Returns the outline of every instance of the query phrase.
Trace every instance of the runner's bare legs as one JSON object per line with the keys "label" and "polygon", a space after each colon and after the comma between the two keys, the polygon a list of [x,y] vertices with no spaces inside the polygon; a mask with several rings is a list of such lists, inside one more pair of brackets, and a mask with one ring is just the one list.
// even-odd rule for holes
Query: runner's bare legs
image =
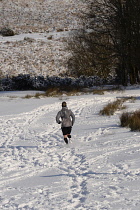
{"label": "runner's bare legs", "polygon": [[65,135],[64,134],[64,138],[68,138],[66,137],[71,138],[71,135],[69,134]]}

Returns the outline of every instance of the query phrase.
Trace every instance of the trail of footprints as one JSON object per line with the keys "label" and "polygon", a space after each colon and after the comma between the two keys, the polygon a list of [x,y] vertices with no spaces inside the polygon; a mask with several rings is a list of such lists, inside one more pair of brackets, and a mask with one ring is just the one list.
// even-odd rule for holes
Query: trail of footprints
{"label": "trail of footprints", "polygon": [[[63,142],[61,133],[59,132],[60,128],[53,120],[51,126],[48,126],[48,129],[41,131],[37,131],[34,129],[31,130],[30,127],[36,124],[41,117],[47,112],[48,114],[53,111],[57,111],[60,104],[59,103],[49,106],[40,107],[37,109],[29,113],[25,113],[17,116],[11,117],[11,119],[1,119],[3,124],[2,131],[2,136],[3,138],[1,148],[4,148],[3,153],[1,153],[1,166],[7,173],[7,179],[0,181],[1,185],[16,180],[32,176],[44,171],[49,168],[56,168],[67,178],[68,182],[64,184],[67,190],[60,195],[60,191],[57,195],[52,189],[48,190],[47,188],[39,186],[39,189],[42,189],[42,192],[38,192],[38,196],[40,196],[41,200],[35,197],[34,202],[39,206],[50,205],[52,209],[59,196],[59,207],[65,209],[65,204],[69,204],[69,209],[74,207],[79,209],[86,208],[85,203],[89,193],[88,188],[88,182],[89,174],[91,173],[90,166],[86,158],[86,151],[82,151],[80,147],[75,147],[71,145],[66,146]],[[91,133],[80,140],[80,138],[78,141],[90,142],[92,140],[97,140],[99,136],[103,134],[103,130],[100,129],[95,132]],[[103,147],[102,150],[97,152],[104,152],[91,160],[95,162],[110,155],[119,151],[119,147],[113,150],[111,145],[111,152],[105,150]],[[85,104],[83,99],[74,106],[74,110],[77,118],[83,114]],[[25,141],[34,140],[35,146],[28,147],[30,146],[11,146],[17,139]],[[64,201],[65,193],[66,193],[67,201],[60,203],[60,197],[63,197],[62,201]],[[27,199],[28,204],[26,205],[32,206],[32,202]],[[95,101],[89,100],[89,107]],[[8,172],[11,172],[13,169],[13,173],[8,177]],[[113,188],[110,188],[110,191],[113,191]],[[36,189],[31,189],[35,192],[36,192]],[[79,137],[75,136],[76,140]],[[6,166],[5,162],[9,163]],[[80,104],[81,108],[78,108]],[[22,209],[22,204],[20,208]]]}
{"label": "trail of footprints", "polygon": [[[80,208],[84,207],[84,204],[87,197],[88,192],[87,187],[87,181],[88,177],[86,175],[88,172],[88,163],[84,154],[81,154],[78,150],[78,148],[72,148],[72,146],[65,146],[63,142],[62,137],[59,131],[61,129],[55,123],[55,121],[52,121],[52,125],[48,127],[45,131],[40,132],[32,129],[31,132],[30,127],[34,125],[39,122],[37,121],[47,112],[49,116],[49,112],[57,110],[60,104],[58,103],[51,106],[40,107],[32,112],[26,113],[11,117],[10,119],[3,119],[4,125],[2,130],[4,134],[3,143],[1,147],[5,148],[5,152],[1,156],[4,160],[2,166],[7,172],[9,167],[9,172],[13,171],[10,176],[6,175],[8,180],[1,181],[1,184],[7,183],[16,180],[32,176],[42,171],[46,170],[46,168],[58,168],[68,179],[67,188],[68,200],[67,202],[76,208]],[[31,139],[38,145],[29,147],[12,146],[16,140],[21,140],[26,141]],[[77,105],[74,105],[75,113],[77,118],[81,116],[84,109],[85,102],[82,100],[80,101],[76,101]],[[5,161],[11,164],[5,166]],[[94,101],[90,100],[90,104],[94,103]]]}

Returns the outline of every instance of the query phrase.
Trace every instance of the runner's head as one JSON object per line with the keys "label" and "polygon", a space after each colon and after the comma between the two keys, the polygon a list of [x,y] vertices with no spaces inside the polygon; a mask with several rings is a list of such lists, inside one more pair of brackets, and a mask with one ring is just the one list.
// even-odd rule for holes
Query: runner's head
{"label": "runner's head", "polygon": [[62,103],[62,107],[67,107],[67,103],[65,101],[63,102]]}

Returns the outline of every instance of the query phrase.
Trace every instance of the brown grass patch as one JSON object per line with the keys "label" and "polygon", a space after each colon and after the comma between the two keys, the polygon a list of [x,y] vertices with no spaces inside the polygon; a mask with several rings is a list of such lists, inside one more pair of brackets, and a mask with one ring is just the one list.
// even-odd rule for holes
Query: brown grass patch
{"label": "brown grass patch", "polygon": [[62,92],[60,88],[58,87],[51,87],[49,88],[48,88],[44,94],[44,96],[49,97],[55,97],[63,95],[62,94]]}
{"label": "brown grass patch", "polygon": [[104,90],[95,90],[94,89],[93,94],[104,95]]}
{"label": "brown grass patch", "polygon": [[132,97],[125,97],[119,98],[115,101],[106,105],[101,111],[100,109],[100,114],[103,115],[107,115],[109,116],[114,114],[117,110],[121,110],[126,108],[127,107],[122,104],[126,101],[130,101],[133,102],[135,101],[135,97],[131,96]]}
{"label": "brown grass patch", "polygon": [[100,112],[101,115],[108,115],[108,116],[112,115],[118,110],[124,109],[127,107],[123,106],[124,100],[125,99],[117,99],[117,100],[113,102],[106,105]]}
{"label": "brown grass patch", "polygon": [[29,99],[33,97],[32,95],[27,94],[27,95],[23,97],[25,99]]}
{"label": "brown grass patch", "polygon": [[77,88],[65,87],[61,88],[63,87],[52,87],[48,88],[44,93],[37,93],[34,95],[27,95],[24,97],[22,98],[29,99],[35,97],[35,98],[48,97],[59,97],[63,95],[72,96],[76,95],[80,95],[83,91],[79,91],[81,90]]}
{"label": "brown grass patch", "polygon": [[127,112],[122,114],[120,118],[120,122],[122,127],[128,127],[132,130],[130,131],[140,131],[140,110],[138,110],[132,113]]}

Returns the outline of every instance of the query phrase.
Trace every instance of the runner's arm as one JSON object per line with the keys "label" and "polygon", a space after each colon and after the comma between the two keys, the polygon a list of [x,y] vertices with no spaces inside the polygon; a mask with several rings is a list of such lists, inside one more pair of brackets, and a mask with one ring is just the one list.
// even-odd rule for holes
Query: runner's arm
{"label": "runner's arm", "polygon": [[61,123],[60,118],[61,116],[60,111],[59,111],[56,116],[56,121],[59,125]]}
{"label": "runner's arm", "polygon": [[72,127],[74,124],[75,120],[75,116],[73,112],[71,110],[71,115],[70,115],[72,118]]}

